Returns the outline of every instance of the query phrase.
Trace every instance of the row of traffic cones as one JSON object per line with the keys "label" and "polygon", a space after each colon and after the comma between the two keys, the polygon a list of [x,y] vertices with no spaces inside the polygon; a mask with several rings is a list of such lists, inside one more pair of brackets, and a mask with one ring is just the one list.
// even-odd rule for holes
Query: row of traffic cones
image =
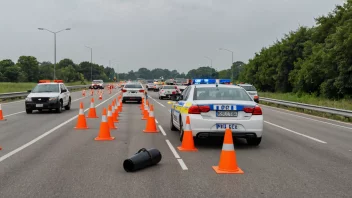
{"label": "row of traffic cones", "polygon": [[[119,112],[123,111],[122,110],[122,106],[121,97],[120,95],[117,100],[115,99],[113,100],[111,105],[108,105],[108,110],[105,109],[107,108],[103,108],[102,117],[102,118],[98,135],[95,139],[95,140],[100,141],[104,140],[106,141],[113,140],[116,138],[111,136],[110,131],[111,130],[117,129],[117,128],[114,123],[119,121],[118,120]],[[82,101],[80,104],[80,108],[76,126],[75,129],[82,130],[88,129],[86,118],[84,114],[84,109]],[[98,118],[94,104],[94,98],[92,98],[87,118]]]}

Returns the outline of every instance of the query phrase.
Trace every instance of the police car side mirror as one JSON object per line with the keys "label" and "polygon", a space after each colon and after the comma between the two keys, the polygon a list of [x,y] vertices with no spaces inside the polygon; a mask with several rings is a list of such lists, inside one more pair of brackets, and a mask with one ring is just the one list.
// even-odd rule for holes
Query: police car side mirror
{"label": "police car side mirror", "polygon": [[32,90],[27,90],[28,93],[32,92],[30,91]]}
{"label": "police car side mirror", "polygon": [[64,93],[68,91],[65,89],[66,90],[62,90],[61,93]]}

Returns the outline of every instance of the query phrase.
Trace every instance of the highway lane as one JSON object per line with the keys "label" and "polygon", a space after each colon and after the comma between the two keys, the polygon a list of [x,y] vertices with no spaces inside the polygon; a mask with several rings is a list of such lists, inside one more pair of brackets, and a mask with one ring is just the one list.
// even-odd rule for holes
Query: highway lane
{"label": "highway lane", "polygon": [[[73,111],[56,114],[35,114],[24,117],[31,119],[23,129],[30,129],[26,131],[19,132],[20,122],[8,123],[6,130],[0,122],[0,134],[9,133],[19,133],[18,137],[29,135],[17,143],[15,137],[9,142],[18,144],[10,149],[4,147],[13,146],[9,143],[4,146],[0,137],[0,145],[7,149],[0,151],[2,156],[59,125],[60,127],[50,134],[8,158],[1,160],[0,167],[0,197],[181,197],[349,197],[352,193],[350,188],[351,178],[351,159],[331,149],[329,141],[325,144],[311,140],[268,124],[264,126],[265,133],[262,143],[259,147],[251,147],[246,145],[245,141],[235,140],[238,164],[245,173],[244,175],[217,175],[210,166],[218,164],[223,140],[196,141],[199,152],[187,153],[176,150],[179,160],[170,149],[170,145],[173,149],[180,145],[179,134],[169,130],[170,113],[168,111],[170,107],[166,100],[155,100],[150,100],[155,106],[155,113],[158,124],[162,126],[166,136],[161,133],[155,134],[146,134],[141,131],[145,128],[145,121],[141,121],[141,115],[137,104],[125,104],[116,130],[110,132],[117,140],[109,142],[100,142],[94,141],[99,129],[100,119],[87,119],[90,129],[79,131],[73,129],[77,120],[67,121],[78,113],[78,103],[76,103]],[[163,158],[159,165],[134,173],[126,173],[122,167],[123,160],[143,147],[148,148],[152,147],[157,148],[162,152]],[[99,115],[103,109],[111,100],[97,107]],[[272,123],[285,126],[286,122],[278,121],[273,117]],[[269,110],[264,109],[265,118],[272,116]],[[188,170],[184,170],[179,162],[181,158]],[[87,109],[89,102],[89,97],[83,100]],[[23,115],[15,115],[10,119],[18,119]],[[149,93],[153,98],[157,98],[155,93]],[[104,100],[111,96],[106,94]],[[96,104],[102,102],[96,100]],[[170,142],[169,146],[166,141]]]}
{"label": "highway lane", "polygon": [[[19,114],[25,113],[25,109],[24,100],[21,100],[17,101],[1,103],[4,116],[7,119],[9,117]],[[76,101],[82,98],[82,91],[79,91],[75,92],[71,92],[72,101]],[[88,93],[87,91],[86,96],[88,96],[88,94],[90,94],[90,92]]]}
{"label": "highway lane", "polygon": [[[340,139],[339,135],[332,137],[332,134],[326,135],[321,132],[321,138],[326,139],[329,143],[324,144],[287,131],[275,126],[269,124],[265,124],[263,141],[258,148],[248,146],[240,139],[236,140],[235,147],[237,150],[237,157],[239,165],[245,172],[245,176],[220,178],[215,175],[207,176],[207,180],[202,180],[203,186],[207,187],[207,182],[218,183],[227,186],[225,183],[234,183],[239,194],[254,197],[261,195],[265,197],[349,197],[352,192],[349,186],[352,181],[352,172],[350,168],[352,164],[352,152],[347,150],[344,140]],[[194,153],[179,153],[191,171],[196,171],[199,174],[193,176],[201,178],[204,172],[211,172],[211,165],[217,164],[222,145],[222,141],[206,140],[197,142],[197,146],[199,150],[196,156]],[[294,122],[298,128],[296,130],[309,135],[314,135],[319,132],[323,128],[331,127],[331,125],[324,126],[323,123],[319,124],[311,120],[294,120],[297,118],[285,114],[279,115],[271,112],[269,108],[263,107],[265,121],[269,121],[279,126],[292,127],[290,123]],[[173,144],[180,144],[178,132],[174,132],[169,129],[170,115],[169,110],[170,106],[167,100],[157,100],[157,93],[149,93],[157,102],[156,113],[158,120],[166,131],[168,137]],[[332,142],[332,138],[345,146],[343,150],[337,150]],[[305,133],[312,130],[314,134]],[[348,134],[348,131],[341,132]],[[351,134],[347,137],[351,138]],[[164,106],[158,105],[160,103]]]}

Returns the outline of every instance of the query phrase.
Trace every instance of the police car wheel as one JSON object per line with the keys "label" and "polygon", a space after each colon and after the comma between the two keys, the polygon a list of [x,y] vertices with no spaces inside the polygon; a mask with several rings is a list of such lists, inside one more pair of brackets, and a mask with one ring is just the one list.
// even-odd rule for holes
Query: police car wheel
{"label": "police car wheel", "polygon": [[65,110],[70,110],[71,104],[71,98],[70,98],[68,103],[66,107],[65,105]]}
{"label": "police car wheel", "polygon": [[250,138],[246,139],[247,143],[252,146],[257,146],[261,143],[262,137],[258,137],[260,138]]}
{"label": "police car wheel", "polygon": [[171,115],[170,123],[170,127],[171,131],[177,131],[177,129],[174,125],[173,122],[173,118]]}
{"label": "police car wheel", "polygon": [[29,114],[33,113],[32,112],[32,110],[30,109],[26,109],[26,113]]}
{"label": "police car wheel", "polygon": [[62,101],[60,101],[58,105],[60,106],[57,108],[56,107],[56,112],[59,113],[63,112],[62,111]]}

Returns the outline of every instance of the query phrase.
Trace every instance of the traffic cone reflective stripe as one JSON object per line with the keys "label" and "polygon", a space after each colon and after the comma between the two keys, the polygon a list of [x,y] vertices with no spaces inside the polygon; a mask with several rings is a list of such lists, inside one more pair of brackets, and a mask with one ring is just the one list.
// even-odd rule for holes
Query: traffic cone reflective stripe
{"label": "traffic cone reflective stripe", "polygon": [[95,138],[96,141],[110,141],[115,139],[115,137],[111,137],[110,132],[109,126],[106,115],[106,108],[104,108],[103,111],[102,116],[102,120],[100,125],[100,129],[99,132],[98,137]]}
{"label": "traffic cone reflective stripe", "polygon": [[147,120],[149,116],[149,113],[148,106],[146,105],[144,110],[144,114],[143,115],[142,120]]}
{"label": "traffic cone reflective stripe", "polygon": [[110,104],[108,107],[108,116],[107,114],[108,118],[107,116],[109,127],[111,129],[117,129],[117,128],[114,124],[112,113],[112,109]]}
{"label": "traffic cone reflective stripe", "polygon": [[99,95],[99,100],[102,100],[102,94]]}
{"label": "traffic cone reflective stripe", "polygon": [[225,131],[225,133],[223,145],[220,158],[219,165],[217,166],[213,166],[213,168],[217,174],[243,174],[244,172],[238,167],[236,157],[236,153],[234,149],[232,134],[232,133],[231,129],[227,128]]}
{"label": "traffic cone reflective stripe", "polygon": [[6,121],[6,119],[4,119],[3,114],[2,108],[0,103],[0,121]]}
{"label": "traffic cone reflective stripe", "polygon": [[75,129],[88,129],[87,124],[84,113],[83,107],[83,103],[81,101],[80,106],[80,108],[78,117],[77,122]]}
{"label": "traffic cone reflective stripe", "polygon": [[94,104],[94,98],[92,98],[91,101],[90,107],[87,118],[98,118],[98,116],[96,114],[96,110]]}
{"label": "traffic cone reflective stripe", "polygon": [[180,151],[197,151],[199,150],[195,147],[193,135],[190,124],[190,118],[188,115],[186,118],[186,123],[185,128],[183,134],[182,142],[181,146],[177,147]]}
{"label": "traffic cone reflective stripe", "polygon": [[115,108],[114,122],[119,122],[118,117],[119,117],[118,108],[116,104],[115,103],[114,110]]}
{"label": "traffic cone reflective stripe", "polygon": [[154,114],[154,109],[153,105],[151,105],[151,109],[150,110],[148,119],[146,125],[146,129],[142,131],[148,133],[158,133],[159,131],[157,130]]}

